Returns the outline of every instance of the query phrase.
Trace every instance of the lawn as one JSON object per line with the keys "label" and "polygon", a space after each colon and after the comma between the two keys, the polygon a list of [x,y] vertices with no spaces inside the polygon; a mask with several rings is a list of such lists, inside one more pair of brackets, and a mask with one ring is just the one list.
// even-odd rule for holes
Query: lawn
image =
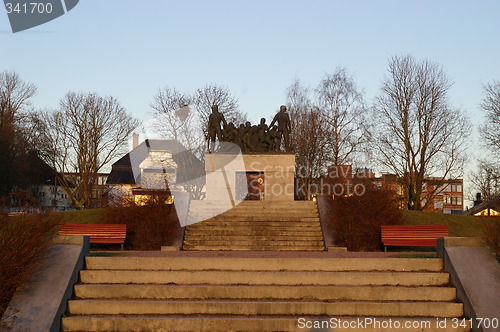
{"label": "lawn", "polygon": [[[459,237],[479,237],[483,236],[482,226],[480,219],[466,215],[456,215],[431,212],[413,211],[408,211],[403,211],[404,223],[408,225],[447,225],[449,228],[449,235]],[[106,223],[106,217],[105,209],[91,209],[87,210],[73,211],[45,214],[43,218],[56,219],[58,223],[90,224],[97,223]]]}
{"label": "lawn", "polygon": [[433,212],[411,211],[404,211],[404,223],[408,225],[447,225],[449,229],[449,236],[456,237],[479,237],[483,236],[481,220],[472,216],[466,215],[459,215],[445,214]]}
{"label": "lawn", "polygon": [[[55,220],[59,223],[70,224],[90,224],[105,223],[105,209],[91,209],[87,210],[60,212],[43,214],[44,218]],[[36,216],[35,214],[30,216]]]}

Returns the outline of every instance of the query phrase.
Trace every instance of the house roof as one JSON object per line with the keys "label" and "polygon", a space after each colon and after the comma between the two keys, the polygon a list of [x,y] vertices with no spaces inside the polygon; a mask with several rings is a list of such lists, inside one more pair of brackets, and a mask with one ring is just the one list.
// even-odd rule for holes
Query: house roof
{"label": "house roof", "polygon": [[29,185],[54,185],[57,174],[55,170],[39,157],[35,151],[31,151],[28,155],[28,168],[26,173],[26,177]]}
{"label": "house roof", "polygon": [[193,153],[189,151],[181,144],[176,140],[146,140],[114,163],[111,172],[108,177],[106,184],[136,184],[140,183],[140,172],[139,165],[149,156],[150,152],[167,152],[171,154],[174,161],[177,165],[177,183],[185,182],[200,175],[199,171],[204,169],[203,164]]}
{"label": "house roof", "polygon": [[500,212],[500,195],[488,201],[482,203],[472,208],[468,211],[468,214],[473,215],[477,213],[486,209],[493,209]]}
{"label": "house roof", "polygon": [[125,155],[112,165],[112,170],[109,175],[107,179],[106,184],[135,184],[135,181],[131,165],[130,158],[130,154],[128,153]]}

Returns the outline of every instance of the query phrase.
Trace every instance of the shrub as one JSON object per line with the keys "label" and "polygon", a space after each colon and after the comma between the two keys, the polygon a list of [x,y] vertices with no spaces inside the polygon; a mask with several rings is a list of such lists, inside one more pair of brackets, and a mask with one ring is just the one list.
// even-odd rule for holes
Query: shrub
{"label": "shrub", "polygon": [[381,249],[381,225],[392,225],[403,224],[403,217],[402,212],[399,208],[399,202],[394,190],[388,189],[380,189],[368,183],[365,186],[365,193],[362,195],[354,195],[346,197],[340,196],[336,196],[333,201],[333,216],[332,220],[333,224],[332,228],[334,233],[336,244],[347,247],[349,251],[376,251]]}
{"label": "shrub", "polygon": [[500,259],[500,218],[490,217],[482,217],[483,222],[483,227],[484,235],[483,237],[487,246],[492,250],[498,259]]}
{"label": "shrub", "polygon": [[181,229],[174,206],[173,204],[165,204],[165,199],[155,196],[140,203],[144,205],[139,206],[132,202],[129,202],[128,206],[122,207],[111,207],[106,209],[106,216],[104,223],[127,224],[127,237],[126,244],[127,248],[134,250],[159,250],[161,246],[172,245],[181,234]]}
{"label": "shrub", "polygon": [[45,250],[51,241],[55,225],[59,222],[54,218],[46,218],[42,215],[34,216],[18,216],[14,217],[0,216],[0,317],[6,308],[17,287],[29,279],[42,260],[46,251]]}

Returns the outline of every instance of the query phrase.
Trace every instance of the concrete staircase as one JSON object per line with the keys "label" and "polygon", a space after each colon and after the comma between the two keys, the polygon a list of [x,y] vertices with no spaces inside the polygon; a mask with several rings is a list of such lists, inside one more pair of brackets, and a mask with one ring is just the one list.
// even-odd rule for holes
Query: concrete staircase
{"label": "concrete staircase", "polygon": [[[68,303],[68,313],[62,320],[63,331],[308,331],[323,324],[351,324],[350,328],[338,329],[334,331],[398,331],[409,323],[414,327],[404,331],[467,331],[469,328],[453,328],[451,319],[463,316],[462,304],[456,302],[456,290],[449,286],[450,278],[443,270],[442,259],[366,258],[332,258],[325,252],[303,257],[290,257],[278,252],[271,257],[257,257],[235,253],[224,256],[214,253],[201,253],[197,256],[157,257],[89,257],[86,261],[86,270],[81,271],[81,283],[75,286],[75,298]],[[447,323],[447,329],[437,329],[437,323]],[[385,328],[379,328],[375,325],[366,325],[366,319]],[[339,326],[328,325],[332,329]]]}
{"label": "concrete staircase", "polygon": [[240,251],[246,250],[259,251],[324,251],[325,247],[316,203],[309,201],[289,201],[279,202],[251,201],[242,201],[233,208],[221,205],[213,202],[201,201],[192,201],[190,206],[189,215],[190,220],[203,220],[187,227],[183,244],[183,250],[217,250]]}

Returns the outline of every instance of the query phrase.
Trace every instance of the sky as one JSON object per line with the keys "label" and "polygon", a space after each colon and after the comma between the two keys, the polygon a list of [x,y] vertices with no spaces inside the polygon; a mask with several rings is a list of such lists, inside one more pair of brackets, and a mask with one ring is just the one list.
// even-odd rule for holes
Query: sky
{"label": "sky", "polygon": [[313,89],[324,76],[340,66],[345,67],[365,94],[365,101],[370,104],[379,91],[381,82],[386,75],[388,59],[393,56],[410,54],[419,59],[428,59],[441,65],[454,84],[450,91],[450,102],[468,113],[475,127],[484,121],[484,116],[479,107],[482,97],[482,84],[500,79],[500,0],[461,1],[437,0],[410,1],[402,0],[307,1],[281,0],[254,1],[188,0],[179,1],[156,0],[131,1],[127,0],[81,0],[75,8],[55,20],[23,32],[12,33],[6,13],[0,13],[0,70],[14,70],[26,81],[39,87],[32,104],[39,109],[53,109],[68,91],[96,92],[102,95],[112,95],[134,116],[146,121],[152,117],[149,105],[160,87],[174,87],[187,94],[209,83],[215,83],[231,90],[239,101],[240,108],[255,124],[261,116],[270,119],[285,101],[285,89],[297,78]]}

